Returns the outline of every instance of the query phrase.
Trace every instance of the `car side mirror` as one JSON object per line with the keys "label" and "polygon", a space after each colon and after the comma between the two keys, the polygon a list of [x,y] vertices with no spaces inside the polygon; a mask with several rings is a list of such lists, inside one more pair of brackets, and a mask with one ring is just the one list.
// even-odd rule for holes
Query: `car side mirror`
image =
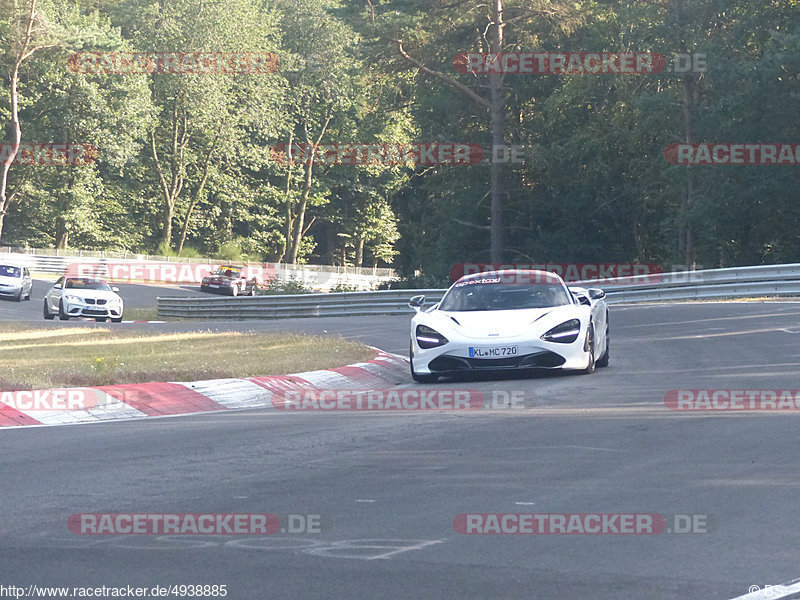
{"label": "car side mirror", "polygon": [[411,298],[408,303],[409,307],[413,308],[417,313],[424,304],[425,299],[425,295],[416,295]]}
{"label": "car side mirror", "polygon": [[602,289],[594,288],[589,288],[588,292],[591,299],[597,300],[605,298],[606,294]]}
{"label": "car side mirror", "polygon": [[119,288],[117,287],[112,286],[111,289],[111,291],[115,293],[119,293]]}
{"label": "car side mirror", "polygon": [[58,284],[58,283],[53,286],[54,289],[62,289],[62,284]]}

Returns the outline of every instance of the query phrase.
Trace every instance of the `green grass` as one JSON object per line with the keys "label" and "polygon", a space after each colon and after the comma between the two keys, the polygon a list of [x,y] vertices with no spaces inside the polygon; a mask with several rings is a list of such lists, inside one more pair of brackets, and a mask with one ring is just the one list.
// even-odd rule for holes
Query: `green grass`
{"label": "green grass", "polygon": [[194,331],[177,333],[156,333],[101,327],[74,327],[55,329],[44,329],[12,324],[0,326],[0,390],[35,389],[165,381],[189,381],[220,378],[276,375],[330,368],[371,359],[375,352],[363,345],[340,337],[324,337],[295,334]]}

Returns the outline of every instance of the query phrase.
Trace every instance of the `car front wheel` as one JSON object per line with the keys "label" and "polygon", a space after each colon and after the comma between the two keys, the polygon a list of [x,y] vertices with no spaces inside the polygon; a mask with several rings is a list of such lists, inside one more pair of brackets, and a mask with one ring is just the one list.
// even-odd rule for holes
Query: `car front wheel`
{"label": "car front wheel", "polygon": [[44,319],[49,320],[53,320],[55,316],[55,315],[50,313],[47,302],[46,298],[44,301],[43,308],[43,315]]}
{"label": "car front wheel", "polygon": [[69,320],[69,316],[65,311],[63,305],[63,301],[62,299],[59,303],[59,319],[63,321]]}
{"label": "car front wheel", "polygon": [[422,383],[434,383],[438,381],[440,375],[432,374],[425,375],[423,374],[419,374],[414,371],[413,360],[413,348],[410,343],[409,354],[410,370],[412,378],[415,382]]}

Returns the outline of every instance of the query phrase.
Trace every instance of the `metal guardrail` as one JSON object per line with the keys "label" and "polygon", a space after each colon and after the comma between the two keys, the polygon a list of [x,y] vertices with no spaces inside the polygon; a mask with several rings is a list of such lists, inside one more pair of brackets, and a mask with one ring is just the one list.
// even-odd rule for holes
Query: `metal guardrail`
{"label": "metal guardrail", "polygon": [[[73,249],[59,249],[51,248],[41,249],[20,247],[0,246],[0,260],[4,255],[41,272],[54,273],[63,272],[64,267],[71,263],[78,262],[98,263],[104,260],[123,261],[148,261],[187,264],[257,264],[244,261],[235,261],[226,259],[154,256],[125,251],[114,251],[106,250],[96,251]],[[278,271],[305,271],[315,273],[325,273],[370,276],[384,278],[392,278],[397,274],[393,269],[387,268],[305,264],[270,263]]]}
{"label": "metal guardrail", "polygon": [[[395,273],[392,269],[318,265],[294,265],[279,263],[257,263],[239,262],[217,259],[185,259],[170,257],[156,257],[127,253],[127,258],[116,258],[109,253],[95,253],[83,252],[79,254],[58,256],[35,253],[20,253],[12,252],[6,247],[0,249],[0,261],[9,260],[16,264],[27,266],[32,272],[63,275],[68,267],[75,264],[98,265],[108,264],[152,266],[158,264],[167,264],[171,267],[188,265],[194,267],[210,266],[203,274],[209,273],[211,265],[224,265],[233,264],[251,266],[257,269],[256,273],[269,271],[277,280],[286,282],[293,279],[310,288],[327,290],[337,285],[353,286],[358,289],[372,289],[379,283],[388,281],[393,278]],[[161,282],[169,284],[199,284],[200,276],[195,276],[187,280],[174,280],[168,277],[162,278]],[[186,272],[193,273],[197,269],[186,268]],[[166,273],[166,268],[159,271]]]}
{"label": "metal guardrail", "polygon": [[158,298],[158,318],[250,319],[269,319],[299,317],[387,315],[401,315],[410,312],[408,301],[411,296],[419,294],[426,294],[426,304],[439,302],[445,290],[430,290],[395,290],[368,292],[359,292],[243,297]]}
{"label": "metal guardrail", "polygon": [[726,298],[800,296],[800,264],[786,264],[761,266],[685,271],[634,277],[620,278],[613,280],[593,280],[573,283],[584,287],[597,287],[606,291],[608,303],[649,302]]}
{"label": "metal guardrail", "polygon": [[[385,315],[404,315],[413,312],[407,305],[411,296],[422,294],[426,295],[426,307],[440,301],[446,289],[425,289],[274,296],[236,297],[158,298],[158,314],[160,318],[249,319],[270,319],[300,317]],[[793,296],[800,296],[800,264],[790,264],[696,271],[688,271],[623,278],[574,282],[569,285],[600,288],[606,291],[608,304],[723,298]]]}

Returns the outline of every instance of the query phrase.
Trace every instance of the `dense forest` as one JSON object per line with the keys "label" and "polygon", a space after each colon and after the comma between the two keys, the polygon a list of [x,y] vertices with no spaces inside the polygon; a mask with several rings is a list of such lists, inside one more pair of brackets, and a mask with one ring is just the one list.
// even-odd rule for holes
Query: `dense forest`
{"label": "dense forest", "polygon": [[[800,133],[800,0],[17,0],[0,0],[0,143],[0,245],[122,250],[162,254],[203,255],[287,262],[393,266],[402,273],[441,277],[457,262],[634,262],[713,267],[800,261],[800,164],[674,164],[664,153],[673,143],[797,143]],[[658,72],[581,72],[515,73],[459,59],[465,53],[652,53],[666,62]],[[131,60],[148,54],[156,64],[166,55],[219,58],[215,68],[201,69],[189,59],[179,68],[131,68]],[[30,158],[32,144],[73,144],[88,149],[82,160]],[[484,151],[482,158],[456,162],[446,153],[463,146]]]}

